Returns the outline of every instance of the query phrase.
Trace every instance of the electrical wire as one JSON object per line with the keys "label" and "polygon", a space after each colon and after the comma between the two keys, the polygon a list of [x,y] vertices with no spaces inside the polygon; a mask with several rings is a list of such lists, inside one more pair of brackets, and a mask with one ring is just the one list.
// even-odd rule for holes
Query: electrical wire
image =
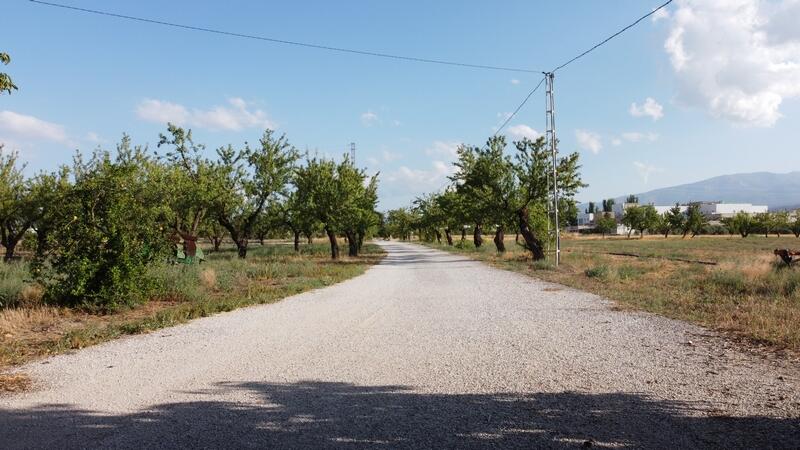
{"label": "electrical wire", "polygon": [[626,31],[670,4],[674,0],[669,0],[664,3],[647,14],[646,14],[627,26],[623,28],[597,44],[566,62],[552,70],[551,73],[554,73],[595,50],[603,45]]}
{"label": "electrical wire", "polygon": [[546,77],[543,77],[532,91],[530,91],[523,101],[519,105],[512,114],[508,116],[504,122],[497,130],[494,134],[496,137],[504,128],[516,115],[522,108],[536,91],[540,88]]}
{"label": "electrical wire", "polygon": [[467,63],[435,59],[401,55],[331,46],[247,34],[196,26],[181,24],[159,20],[121,14],[38,0],[29,0],[30,2],[41,5],[71,10],[86,13],[123,19],[183,29],[241,38],[265,41],[278,44],[295,46],[335,52],[422,63],[426,63],[477,69],[524,73],[539,73],[541,71],[530,69]]}

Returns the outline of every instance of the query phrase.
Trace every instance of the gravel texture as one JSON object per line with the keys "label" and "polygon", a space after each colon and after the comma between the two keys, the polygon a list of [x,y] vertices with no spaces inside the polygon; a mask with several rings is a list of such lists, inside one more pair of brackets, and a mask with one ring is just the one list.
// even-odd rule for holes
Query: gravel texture
{"label": "gravel texture", "polygon": [[800,448],[800,364],[742,349],[702,328],[648,314],[613,311],[611,303],[597,296],[493,268],[465,258],[409,244],[381,243],[390,254],[364,275],[334,286],[292,297],[276,304],[242,309],[146,335],[125,338],[70,354],[53,357],[21,368],[37,381],[35,391],[0,399],[0,448],[231,448],[584,448]]}

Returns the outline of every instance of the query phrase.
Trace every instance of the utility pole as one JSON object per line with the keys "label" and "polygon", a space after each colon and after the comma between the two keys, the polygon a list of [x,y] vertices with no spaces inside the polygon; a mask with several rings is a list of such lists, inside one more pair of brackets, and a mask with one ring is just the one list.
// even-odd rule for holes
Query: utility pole
{"label": "utility pole", "polygon": [[551,71],[544,74],[546,79],[546,117],[547,121],[546,128],[546,137],[549,141],[552,158],[552,174],[553,214],[555,238],[555,266],[557,267],[560,262],[560,233],[558,203],[557,158],[557,141],[555,125],[554,85],[554,75]]}
{"label": "utility pole", "polygon": [[357,165],[356,164],[356,146],[355,142],[351,142],[350,145],[350,161],[353,166]]}

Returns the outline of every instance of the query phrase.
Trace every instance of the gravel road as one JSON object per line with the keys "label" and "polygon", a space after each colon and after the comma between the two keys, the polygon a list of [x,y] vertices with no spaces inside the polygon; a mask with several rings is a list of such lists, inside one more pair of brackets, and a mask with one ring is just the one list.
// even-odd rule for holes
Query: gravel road
{"label": "gravel road", "polygon": [[800,367],[798,363],[745,351],[705,329],[647,314],[614,311],[611,303],[597,296],[496,269],[468,259],[409,244],[381,243],[390,254],[364,275],[332,287],[298,295],[276,304],[243,309],[142,336],[130,337],[22,367],[38,384],[33,392],[0,399],[0,448],[231,448],[584,448],[800,448]]}

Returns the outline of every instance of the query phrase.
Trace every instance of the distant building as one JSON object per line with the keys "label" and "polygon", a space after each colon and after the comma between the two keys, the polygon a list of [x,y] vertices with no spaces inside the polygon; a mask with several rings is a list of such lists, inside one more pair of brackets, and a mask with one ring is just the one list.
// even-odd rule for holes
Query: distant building
{"label": "distant building", "polygon": [[749,214],[768,213],[768,206],[764,205],[754,205],[747,203],[733,203],[711,202],[703,202],[699,204],[701,213],[708,218],[712,220],[716,220],[724,218],[729,218],[735,216],[737,213],[742,212]]}
{"label": "distant building", "polygon": [[595,215],[594,213],[580,213],[577,217],[577,226],[587,226],[594,225]]}

